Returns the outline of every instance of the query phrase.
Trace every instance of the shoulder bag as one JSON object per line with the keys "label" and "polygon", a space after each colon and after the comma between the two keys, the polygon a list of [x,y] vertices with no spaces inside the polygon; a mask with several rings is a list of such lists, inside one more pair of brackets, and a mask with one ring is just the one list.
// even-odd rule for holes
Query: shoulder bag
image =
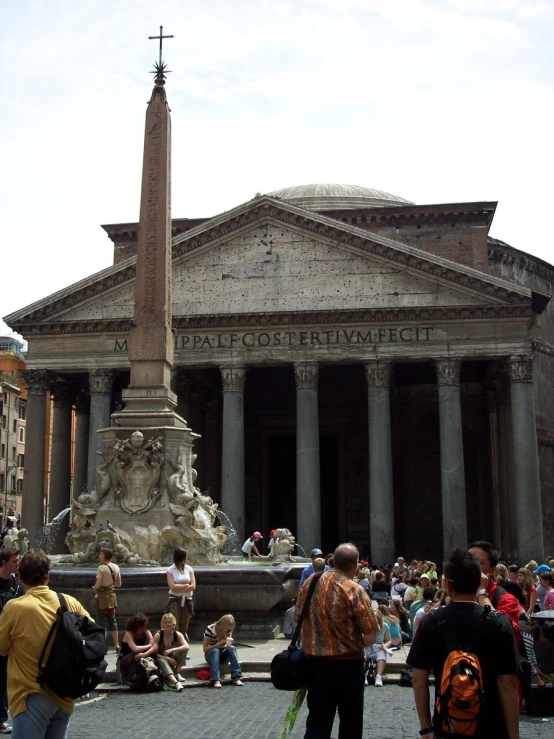
{"label": "shoulder bag", "polygon": [[297,646],[300,636],[303,621],[308,613],[310,603],[318,581],[323,573],[317,573],[312,578],[308,592],[290,644],[287,649],[276,655],[272,660],[270,669],[272,685],[278,690],[295,691],[306,686],[308,674],[307,665],[308,659],[302,649]]}

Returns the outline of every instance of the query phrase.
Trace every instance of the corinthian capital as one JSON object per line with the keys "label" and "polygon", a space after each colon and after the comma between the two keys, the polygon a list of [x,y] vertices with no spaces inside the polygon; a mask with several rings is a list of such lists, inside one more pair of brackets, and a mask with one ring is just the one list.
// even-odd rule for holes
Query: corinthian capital
{"label": "corinthian capital", "polygon": [[318,378],[319,368],[317,363],[314,362],[310,363],[295,363],[294,366],[296,386],[296,389],[317,389],[318,385]]}
{"label": "corinthian capital", "polygon": [[113,371],[109,369],[98,369],[89,371],[89,376],[90,394],[110,394],[111,392],[113,381]]}
{"label": "corinthian capital", "polygon": [[368,386],[385,387],[390,387],[391,362],[385,361],[373,360],[365,363],[366,379]]}
{"label": "corinthian capital", "polygon": [[225,365],[220,368],[222,381],[223,392],[243,392],[245,379],[246,369],[244,365]]}
{"label": "corinthian capital", "polygon": [[36,370],[25,370],[21,371],[21,374],[28,386],[28,391],[29,395],[45,395],[48,388],[49,380],[47,370],[38,369]]}
{"label": "corinthian capital", "polygon": [[507,364],[509,381],[511,382],[533,382],[533,365],[534,359],[533,355],[515,355],[509,357]]}
{"label": "corinthian capital", "polygon": [[439,359],[435,362],[437,378],[437,384],[440,386],[454,386],[459,385],[460,377],[460,367],[461,363],[459,360],[447,359]]}
{"label": "corinthian capital", "polygon": [[51,384],[49,388],[54,401],[54,406],[66,406],[72,404],[74,391],[70,383],[66,381],[62,378],[58,378]]}

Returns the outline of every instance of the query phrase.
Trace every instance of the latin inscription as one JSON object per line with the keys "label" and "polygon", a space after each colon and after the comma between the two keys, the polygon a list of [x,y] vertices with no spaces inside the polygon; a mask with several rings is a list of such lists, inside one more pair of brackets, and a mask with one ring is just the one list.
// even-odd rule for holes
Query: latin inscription
{"label": "latin inscription", "polygon": [[[239,332],[235,333],[189,334],[177,334],[174,338],[174,347],[175,351],[186,350],[224,349],[243,348],[251,349],[264,348],[322,346],[345,345],[370,345],[384,343],[406,343],[431,341],[433,337],[433,327],[378,327],[362,329],[336,329],[320,331]],[[127,352],[127,340],[115,339],[114,352]]]}

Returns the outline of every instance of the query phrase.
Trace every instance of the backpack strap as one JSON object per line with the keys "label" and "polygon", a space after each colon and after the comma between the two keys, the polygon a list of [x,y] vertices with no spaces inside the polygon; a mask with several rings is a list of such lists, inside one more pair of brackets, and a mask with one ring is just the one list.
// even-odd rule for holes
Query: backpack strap
{"label": "backpack strap", "polygon": [[105,565],[107,566],[109,570],[112,577],[113,583],[114,587],[115,586],[116,580],[114,573],[114,572],[110,566],[109,564]]}
{"label": "backpack strap", "polygon": [[297,643],[300,637],[302,624],[304,619],[308,612],[310,603],[317,584],[323,572],[320,572],[313,575],[303,607],[299,618],[290,644],[288,648],[290,651],[294,651],[297,647]]}
{"label": "backpack strap", "polygon": [[494,591],[491,600],[491,604],[496,611],[500,600],[508,591],[501,586],[497,586]]}
{"label": "backpack strap", "polygon": [[56,612],[56,617],[50,628],[48,635],[40,656],[38,664],[39,666],[39,679],[43,669],[43,662],[44,658],[54,634],[56,628],[61,621],[64,613],[68,611],[66,599],[64,595],[58,592],[57,594],[60,605]]}

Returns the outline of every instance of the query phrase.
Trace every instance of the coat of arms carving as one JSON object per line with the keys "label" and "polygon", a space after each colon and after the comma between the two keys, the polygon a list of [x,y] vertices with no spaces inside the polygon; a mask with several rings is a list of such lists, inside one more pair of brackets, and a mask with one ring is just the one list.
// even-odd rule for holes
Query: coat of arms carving
{"label": "coat of arms carving", "polygon": [[164,457],[161,453],[163,446],[160,437],[153,437],[145,441],[142,433],[137,430],[131,435],[130,439],[117,440],[115,444],[117,476],[120,484],[116,492],[124,511],[130,514],[139,514],[149,510],[160,495],[160,491],[156,487],[159,477]]}

